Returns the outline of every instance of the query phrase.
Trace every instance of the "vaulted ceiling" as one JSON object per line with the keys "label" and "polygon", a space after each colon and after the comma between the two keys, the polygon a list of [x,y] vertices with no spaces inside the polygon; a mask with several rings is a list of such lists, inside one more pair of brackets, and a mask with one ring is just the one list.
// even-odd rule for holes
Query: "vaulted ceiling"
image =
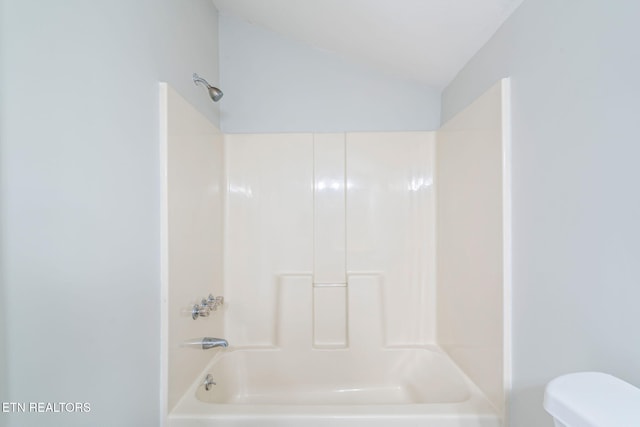
{"label": "vaulted ceiling", "polygon": [[249,22],[326,51],[330,51],[403,78],[407,78],[438,88],[444,88],[471,58],[479,50],[523,0],[212,0],[221,13],[235,15]]}

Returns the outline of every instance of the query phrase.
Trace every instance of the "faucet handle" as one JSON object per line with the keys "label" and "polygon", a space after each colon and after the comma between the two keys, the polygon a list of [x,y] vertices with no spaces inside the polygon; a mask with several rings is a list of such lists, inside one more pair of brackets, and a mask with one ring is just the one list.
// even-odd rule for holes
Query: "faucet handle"
{"label": "faucet handle", "polygon": [[223,305],[224,303],[224,297],[222,296],[213,296],[211,293],[205,301],[203,298],[203,305],[206,301],[206,303],[211,310],[216,311],[218,307]]}
{"label": "faucet handle", "polygon": [[192,319],[196,320],[199,317],[205,317],[209,316],[210,312],[210,307],[206,304],[206,300],[203,299],[201,304],[200,305],[196,304],[193,306],[191,313],[192,315]]}

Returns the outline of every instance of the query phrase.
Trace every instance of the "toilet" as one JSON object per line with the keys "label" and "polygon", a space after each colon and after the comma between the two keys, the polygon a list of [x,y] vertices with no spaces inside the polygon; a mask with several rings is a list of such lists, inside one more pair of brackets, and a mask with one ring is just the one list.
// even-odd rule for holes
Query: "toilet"
{"label": "toilet", "polygon": [[560,376],[549,382],[546,388],[544,398],[544,408],[555,419],[555,427],[640,427],[640,389],[614,376],[598,372],[581,372]]}

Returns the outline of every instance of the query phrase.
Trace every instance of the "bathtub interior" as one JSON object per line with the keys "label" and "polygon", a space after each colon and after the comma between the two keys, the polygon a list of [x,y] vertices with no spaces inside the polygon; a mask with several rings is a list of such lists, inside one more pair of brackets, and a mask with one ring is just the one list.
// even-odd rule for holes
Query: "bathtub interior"
{"label": "bathtub interior", "polygon": [[[215,355],[198,380],[194,382],[170,414],[168,421],[170,427],[307,427],[449,427],[501,427],[504,419],[481,390],[459,368],[446,353],[433,345],[420,348],[384,349],[377,351],[312,350],[305,354],[278,349],[234,349],[224,350]],[[202,383],[205,374],[212,374],[217,384],[207,391]]]}
{"label": "bathtub interior", "polygon": [[422,349],[405,349],[374,351],[321,350],[302,352],[279,350],[257,350],[227,351],[207,369],[218,383],[208,391],[203,387],[197,387],[196,398],[204,402],[222,404],[331,405],[425,404],[432,403],[456,403],[469,399],[470,393],[466,383],[456,368],[446,356],[436,350]]}

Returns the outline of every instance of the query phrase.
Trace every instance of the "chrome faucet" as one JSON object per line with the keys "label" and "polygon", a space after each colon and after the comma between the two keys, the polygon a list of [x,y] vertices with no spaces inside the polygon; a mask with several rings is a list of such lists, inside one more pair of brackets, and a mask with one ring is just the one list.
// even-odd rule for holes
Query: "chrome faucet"
{"label": "chrome faucet", "polygon": [[228,347],[228,341],[220,338],[204,337],[202,340],[202,349],[205,350],[210,349],[216,347]]}
{"label": "chrome faucet", "polygon": [[217,384],[214,380],[212,375],[208,373],[203,383],[204,386],[206,391],[208,391],[210,390],[212,385],[216,385]]}
{"label": "chrome faucet", "polygon": [[211,311],[216,311],[218,307],[223,305],[224,303],[224,297],[222,296],[214,296],[211,294],[209,294],[208,298],[202,300],[202,303],[207,305]]}
{"label": "chrome faucet", "polygon": [[190,340],[184,342],[180,345],[183,347],[195,348],[205,350],[210,349],[216,347],[228,347],[228,341],[224,339],[219,338],[207,337],[201,338],[194,338]]}
{"label": "chrome faucet", "polygon": [[191,311],[192,319],[196,320],[199,317],[208,317],[211,311],[215,311],[224,304],[224,296],[213,296],[211,293],[207,298],[203,298],[200,304],[194,304]]}

